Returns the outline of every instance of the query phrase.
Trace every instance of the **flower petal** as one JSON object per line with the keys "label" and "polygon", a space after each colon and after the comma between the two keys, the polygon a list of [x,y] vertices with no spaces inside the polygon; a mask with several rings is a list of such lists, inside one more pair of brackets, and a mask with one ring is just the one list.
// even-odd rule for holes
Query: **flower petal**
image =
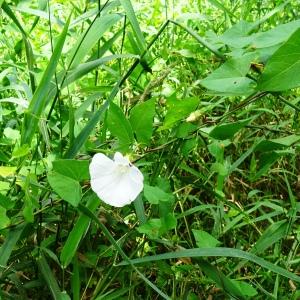
{"label": "flower petal", "polygon": [[92,190],[95,192],[102,201],[112,206],[121,207],[134,201],[143,188],[143,174],[136,167],[131,165],[127,157],[123,157],[121,153],[117,152],[114,156],[114,161],[110,159],[103,154],[99,153],[94,156],[90,165],[91,185]]}
{"label": "flower petal", "polygon": [[114,160],[117,164],[124,165],[129,165],[130,163],[129,159],[128,158],[123,156],[120,152],[116,152],[114,156]]}
{"label": "flower petal", "polygon": [[136,182],[130,178],[129,174],[122,174],[122,176],[114,177],[114,181],[110,183],[110,187],[101,191],[101,199],[106,203],[117,207],[121,207],[125,205],[129,204],[134,201],[143,188],[143,184],[141,180],[141,182]]}

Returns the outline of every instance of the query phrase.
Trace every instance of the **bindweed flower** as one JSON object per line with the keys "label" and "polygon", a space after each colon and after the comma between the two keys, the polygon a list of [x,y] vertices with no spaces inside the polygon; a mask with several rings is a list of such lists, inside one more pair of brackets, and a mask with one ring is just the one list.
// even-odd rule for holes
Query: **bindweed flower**
{"label": "bindweed flower", "polygon": [[94,155],[90,164],[89,169],[91,180],[91,187],[101,200],[112,206],[118,207],[122,207],[134,201],[143,188],[143,175],[138,168],[132,165],[129,160],[120,153],[116,152],[113,160],[101,153]]}

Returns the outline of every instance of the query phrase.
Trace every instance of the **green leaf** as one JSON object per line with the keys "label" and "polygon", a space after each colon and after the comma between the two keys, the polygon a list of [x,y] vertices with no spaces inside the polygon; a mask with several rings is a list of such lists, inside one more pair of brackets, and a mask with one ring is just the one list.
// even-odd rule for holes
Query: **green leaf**
{"label": "green leaf", "polygon": [[244,120],[230,123],[222,124],[216,126],[209,132],[209,136],[216,139],[221,140],[231,139],[237,132],[247,125],[253,120],[251,119],[246,119],[248,120]]}
{"label": "green leaf", "polygon": [[4,270],[11,255],[11,254],[23,231],[25,226],[23,224],[12,228],[6,236],[3,244],[1,245],[0,250],[0,270]]}
{"label": "green leaf", "polygon": [[14,201],[13,201],[9,198],[8,197],[3,195],[0,192],[0,206],[1,206],[7,210],[11,209],[13,208],[15,204]]}
{"label": "green leaf", "polygon": [[24,145],[23,145],[19,147],[14,148],[13,152],[12,153],[12,158],[17,158],[25,156],[30,152],[30,147],[26,144]]}
{"label": "green leaf", "polygon": [[151,239],[156,239],[160,237],[161,233],[162,222],[161,219],[150,219],[145,223],[137,228],[137,231],[141,233],[145,234]]}
{"label": "green leaf", "polygon": [[256,151],[265,152],[267,151],[278,150],[289,147],[300,140],[300,136],[298,135],[291,135],[289,136],[288,136],[280,138],[268,140],[263,140],[258,143],[254,149]]}
{"label": "green leaf", "polygon": [[167,111],[163,125],[160,129],[161,130],[169,129],[170,128],[177,122],[183,119],[188,116],[191,112],[195,111],[197,107],[199,104],[199,100],[197,97],[182,99],[178,99],[174,94],[167,99]]}
{"label": "green leaf", "polygon": [[254,92],[255,83],[251,78],[245,77],[248,72],[253,61],[255,57],[253,54],[248,54],[241,57],[236,57],[228,59],[224,64],[214,71],[204,79],[200,81],[201,85],[210,90],[226,95],[248,95]]}
{"label": "green leaf", "polygon": [[177,224],[177,220],[175,216],[171,213],[169,213],[165,215],[161,219],[162,223],[160,231],[161,236],[163,234],[169,230],[176,228]]}
{"label": "green leaf", "polygon": [[207,232],[201,230],[197,230],[193,229],[192,231],[198,247],[201,248],[212,248],[217,246],[220,245],[220,242]]}
{"label": "green leaf", "polygon": [[231,278],[231,282],[235,285],[237,286],[237,287],[240,291],[243,296],[248,297],[253,297],[257,295],[258,293],[254,287],[246,282],[237,280],[232,280]]}
{"label": "green leaf", "polygon": [[137,19],[132,5],[130,0],[120,0],[120,4],[123,6],[125,11],[131,25],[136,38],[137,44],[139,48],[139,52],[142,53],[146,48],[146,43],[145,39],[141,30]]}
{"label": "green leaf", "polygon": [[47,100],[47,94],[48,94],[52,78],[53,77],[60,58],[65,40],[68,32],[68,28],[70,20],[70,16],[57,42],[49,63],[37,88],[32,98],[27,112],[25,113],[23,122],[21,138],[21,145],[27,144],[30,145],[35,132],[38,126],[39,119],[45,108]]}
{"label": "green leaf", "polygon": [[[271,151],[265,152],[260,156],[259,160],[259,164],[258,164],[260,168],[256,173],[252,181],[255,181],[262,176],[266,174],[272,165],[281,157],[288,154],[291,154],[291,153],[290,151],[286,150],[279,150],[275,151]],[[294,156],[296,154],[292,153]]]}
{"label": "green leaf", "polygon": [[144,184],[144,195],[147,200],[152,204],[159,204],[159,201],[164,201],[168,202],[173,200],[174,198],[174,196],[172,194],[164,192],[163,190],[156,186],[150,186],[146,184]]}
{"label": "green leaf", "polygon": [[61,159],[53,161],[53,171],[60,173],[60,174],[73,179],[76,181],[81,181],[88,180],[90,179],[89,170],[89,161],[87,160],[78,160],[64,159]]}
{"label": "green leaf", "polygon": [[86,55],[103,35],[106,32],[117,22],[123,17],[119,14],[108,14],[106,15],[102,15],[96,19],[86,31],[82,35],[78,40],[77,44],[72,48],[74,49],[69,56],[69,60],[70,68],[73,69],[80,64]]}
{"label": "green leaf", "polygon": [[79,183],[75,180],[69,177],[68,177],[56,172],[52,172],[47,175],[48,181],[53,190],[64,200],[68,202],[72,205],[76,207],[79,203],[81,199],[81,188]]}
{"label": "green leaf", "polygon": [[109,130],[113,136],[117,137],[118,141],[118,149],[124,151],[124,152],[128,151],[130,146],[134,143],[134,138],[131,126],[120,107],[113,103],[111,103],[109,109],[107,119],[107,125]]}
{"label": "green leaf", "polygon": [[14,176],[17,168],[15,167],[0,166],[0,177],[9,177]]}
{"label": "green leaf", "polygon": [[294,88],[300,86],[300,76],[298,72],[300,65],[300,28],[292,34],[292,35],[271,57],[268,61],[266,66],[259,80],[257,89],[261,91],[282,91]]}
{"label": "green leaf", "polygon": [[287,232],[288,224],[286,220],[282,220],[272,224],[267,228],[256,242],[251,250],[251,252],[256,254],[261,253],[271,246],[276,243],[281,239],[285,238]]}
{"label": "green leaf", "polygon": [[37,264],[39,269],[51,293],[54,300],[63,300],[70,299],[67,295],[62,293],[60,290],[58,283],[50,267],[49,266],[47,261],[42,253],[41,253],[39,259],[38,257]]}
{"label": "green leaf", "polygon": [[151,239],[156,239],[158,238],[168,231],[177,227],[177,220],[175,216],[174,217],[172,213],[169,213],[165,215],[160,219],[156,219],[154,218],[149,220],[137,228],[138,232],[146,234]]}
{"label": "green leaf", "polygon": [[100,66],[112,61],[113,60],[125,58],[130,59],[136,58],[135,59],[139,58],[139,56],[131,54],[117,54],[115,55],[111,55],[107,56],[97,59],[80,64],[73,69],[69,71],[67,76],[63,83],[61,88],[63,89],[71,83],[77,80],[95,69]]}
{"label": "green leaf", "polygon": [[[63,267],[67,267],[72,260],[79,246],[80,241],[83,239],[87,231],[89,224],[91,220],[87,215],[81,214],[72,229],[62,249],[60,257],[61,265],[62,263]],[[87,204],[87,208],[92,212],[96,212],[95,211],[98,206],[100,202],[99,198],[96,196],[97,195],[93,193],[88,196]]]}
{"label": "green leaf", "polygon": [[136,138],[139,143],[143,143],[147,145],[149,145],[151,139],[153,127],[153,120],[155,113],[155,99],[152,99],[137,105],[130,111],[130,116],[129,120],[132,128],[136,136]]}
{"label": "green leaf", "polygon": [[4,207],[0,206],[0,230],[6,227],[10,224],[10,220],[7,216],[6,213],[6,209]]}

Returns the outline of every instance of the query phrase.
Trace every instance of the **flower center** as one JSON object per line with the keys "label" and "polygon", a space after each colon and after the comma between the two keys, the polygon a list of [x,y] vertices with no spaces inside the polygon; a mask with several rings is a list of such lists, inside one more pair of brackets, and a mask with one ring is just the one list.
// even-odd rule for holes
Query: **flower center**
{"label": "flower center", "polygon": [[120,174],[124,174],[129,172],[130,167],[127,163],[126,165],[124,164],[118,164],[117,167],[117,169]]}

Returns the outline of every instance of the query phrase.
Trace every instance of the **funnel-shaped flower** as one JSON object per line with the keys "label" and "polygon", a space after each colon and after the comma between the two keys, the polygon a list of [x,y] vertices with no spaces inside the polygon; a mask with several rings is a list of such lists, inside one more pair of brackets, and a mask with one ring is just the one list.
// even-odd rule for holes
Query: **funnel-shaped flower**
{"label": "funnel-shaped flower", "polygon": [[112,160],[103,154],[99,153],[93,156],[89,169],[91,180],[91,187],[101,200],[110,205],[117,207],[122,207],[134,201],[143,188],[143,175],[136,167],[131,164],[127,157],[123,157],[122,153],[116,152],[114,156],[114,160]]}

